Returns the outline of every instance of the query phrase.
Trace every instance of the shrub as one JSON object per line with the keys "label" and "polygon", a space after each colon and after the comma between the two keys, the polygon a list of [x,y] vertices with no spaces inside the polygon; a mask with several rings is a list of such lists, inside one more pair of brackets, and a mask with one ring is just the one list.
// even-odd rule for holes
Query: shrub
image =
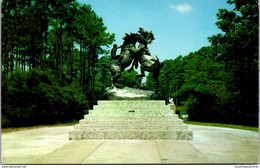
{"label": "shrub", "polygon": [[53,124],[57,122],[65,122],[81,118],[85,113],[84,111],[88,109],[88,102],[86,96],[82,94],[81,88],[77,82],[74,82],[71,84],[63,86],[59,86],[59,83],[52,74],[34,69],[32,71],[23,73],[19,72],[13,72],[7,80],[2,81],[2,127],[27,126],[43,124]]}

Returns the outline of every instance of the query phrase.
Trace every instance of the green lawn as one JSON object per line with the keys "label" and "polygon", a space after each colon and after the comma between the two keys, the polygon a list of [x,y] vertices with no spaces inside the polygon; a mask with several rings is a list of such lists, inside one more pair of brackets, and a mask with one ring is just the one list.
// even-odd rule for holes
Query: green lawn
{"label": "green lawn", "polygon": [[253,131],[258,132],[258,127],[247,126],[239,125],[228,124],[214,123],[199,122],[193,121],[184,121],[185,124],[198,125],[205,126],[209,126],[222,127],[229,128],[240,129]]}

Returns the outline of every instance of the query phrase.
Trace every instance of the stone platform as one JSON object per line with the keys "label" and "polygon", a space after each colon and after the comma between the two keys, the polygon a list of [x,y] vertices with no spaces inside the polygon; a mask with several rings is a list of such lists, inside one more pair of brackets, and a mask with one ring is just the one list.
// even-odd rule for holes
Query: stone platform
{"label": "stone platform", "polygon": [[60,127],[52,126],[5,133],[1,133],[1,163],[4,164],[66,164],[121,164],[205,164],[248,164],[251,166],[254,164],[259,164],[259,134],[256,132],[245,130],[215,127],[188,125],[193,132],[193,141],[165,140],[91,140],[69,141],[68,136],[69,131],[75,128],[72,126],[64,126]]}
{"label": "stone platform", "polygon": [[105,92],[104,95],[105,99],[110,100],[151,100],[152,95],[154,98],[155,93],[154,91],[146,90],[139,89],[135,88],[126,87],[122,88],[115,88],[107,87]]}
{"label": "stone platform", "polygon": [[84,119],[80,120],[78,124],[74,126],[74,130],[70,131],[69,136],[69,140],[96,139],[127,139],[150,140],[193,140],[193,132],[190,130],[188,128],[169,107],[170,106],[165,105],[165,101],[159,100],[104,100],[102,101],[98,101],[98,105],[94,105],[93,110],[89,110],[89,114],[84,116]]}

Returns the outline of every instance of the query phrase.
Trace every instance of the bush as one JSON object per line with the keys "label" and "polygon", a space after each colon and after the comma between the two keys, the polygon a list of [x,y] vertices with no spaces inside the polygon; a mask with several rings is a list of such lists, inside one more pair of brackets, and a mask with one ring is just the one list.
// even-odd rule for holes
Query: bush
{"label": "bush", "polygon": [[8,127],[27,126],[43,124],[53,124],[59,122],[66,122],[71,120],[76,119],[82,118],[85,113],[84,111],[88,109],[88,102],[86,96],[82,95],[81,88],[77,82],[73,82],[72,84],[64,86],[59,86],[58,82],[53,75],[46,72],[41,71],[37,70],[33,70],[25,73],[15,72],[11,74],[7,80],[2,81],[2,127]]}
{"label": "bush", "polygon": [[118,78],[118,79],[114,85],[117,87],[122,88],[126,86],[129,87],[136,87],[138,84],[138,79],[135,77],[139,74],[135,71],[129,72],[127,70],[123,70],[125,71],[122,71],[120,78]]}

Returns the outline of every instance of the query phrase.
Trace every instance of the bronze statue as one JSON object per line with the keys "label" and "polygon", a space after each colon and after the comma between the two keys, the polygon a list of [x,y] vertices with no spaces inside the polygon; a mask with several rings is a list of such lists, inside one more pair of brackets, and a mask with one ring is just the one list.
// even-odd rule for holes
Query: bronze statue
{"label": "bronze statue", "polygon": [[135,60],[139,62],[141,66],[140,69],[141,73],[139,76],[140,78],[145,77],[145,71],[149,72],[153,72],[153,75],[156,82],[156,93],[159,86],[159,84],[158,79],[160,70],[164,63],[160,63],[160,62],[157,56],[156,57],[155,55],[156,59],[153,58],[150,53],[147,46],[154,40],[154,37],[152,31],[148,32],[140,28],[140,29],[139,33],[147,40],[144,40],[142,44],[141,42],[138,47],[140,50],[137,54],[136,52]]}
{"label": "bronze statue", "polygon": [[[138,50],[135,46],[135,45],[137,42],[142,43],[144,43],[144,39],[142,35],[138,34],[131,33],[130,35],[128,34],[123,38],[124,40],[123,44],[118,47],[115,44],[113,47],[111,51],[111,56],[114,60],[111,64],[110,70],[112,75],[111,80],[111,87],[114,87],[113,83],[121,76],[121,72],[127,67],[131,64],[134,58],[134,54],[142,49],[138,48]],[[117,48],[121,48],[121,53],[118,55],[115,54],[117,49]]]}
{"label": "bronze statue", "polygon": [[138,67],[138,60],[139,58],[142,54],[151,55],[148,49],[147,45],[151,43],[154,39],[153,33],[151,32],[152,31],[148,32],[141,28],[140,27],[138,32],[143,36],[143,39],[144,37],[143,43],[139,43],[138,49],[139,48],[143,50],[138,51],[140,52],[136,54],[136,57],[134,57],[134,61],[130,69],[129,70],[130,73],[134,68],[134,65],[136,70]]}
{"label": "bronze statue", "polygon": [[[139,28],[138,34],[135,34],[131,33],[130,35],[128,34],[123,38],[124,40],[123,44],[118,47],[115,43],[111,51],[111,56],[114,60],[111,65],[111,71],[112,75],[111,82],[111,87],[114,87],[113,83],[121,76],[121,72],[132,63],[132,67],[128,70],[132,72],[134,65],[136,69],[138,67],[138,63],[140,63],[141,74],[137,77],[143,79],[141,78],[145,76],[144,71],[152,72],[156,81],[157,89],[158,87],[158,79],[160,68],[164,65],[160,63],[158,58],[154,59],[151,55],[148,49],[147,45],[151,43],[154,39],[153,33],[151,31],[149,32],[141,28]],[[115,55],[117,48],[121,48],[121,52],[119,55]],[[139,45],[137,49],[135,45],[138,41]]]}

